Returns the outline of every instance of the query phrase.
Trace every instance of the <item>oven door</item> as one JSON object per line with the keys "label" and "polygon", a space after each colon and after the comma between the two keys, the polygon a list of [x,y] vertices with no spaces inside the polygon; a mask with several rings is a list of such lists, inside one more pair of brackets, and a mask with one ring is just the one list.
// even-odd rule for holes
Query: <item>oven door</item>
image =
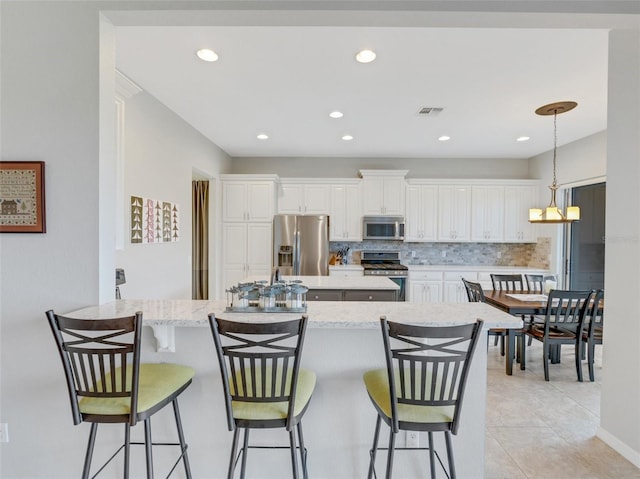
{"label": "oven door", "polygon": [[398,291],[397,301],[405,301],[406,293],[406,281],[407,277],[405,276],[389,276],[388,278],[390,279],[400,286],[400,288]]}

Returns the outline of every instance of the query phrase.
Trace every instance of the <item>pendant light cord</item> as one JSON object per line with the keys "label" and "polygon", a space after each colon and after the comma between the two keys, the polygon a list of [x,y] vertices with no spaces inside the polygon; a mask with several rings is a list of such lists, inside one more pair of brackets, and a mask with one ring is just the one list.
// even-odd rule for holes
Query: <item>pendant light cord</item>
{"label": "pendant light cord", "polygon": [[554,110],[554,138],[553,161],[553,186],[557,186],[556,173],[556,161],[557,139],[557,110],[558,109]]}

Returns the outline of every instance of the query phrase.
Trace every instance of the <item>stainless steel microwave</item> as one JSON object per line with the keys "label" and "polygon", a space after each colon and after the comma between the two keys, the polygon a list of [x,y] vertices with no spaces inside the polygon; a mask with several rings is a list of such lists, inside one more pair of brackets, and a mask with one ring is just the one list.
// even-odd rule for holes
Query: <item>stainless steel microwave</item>
{"label": "stainless steel microwave", "polygon": [[363,216],[363,238],[371,240],[403,240],[405,228],[404,217],[396,216]]}

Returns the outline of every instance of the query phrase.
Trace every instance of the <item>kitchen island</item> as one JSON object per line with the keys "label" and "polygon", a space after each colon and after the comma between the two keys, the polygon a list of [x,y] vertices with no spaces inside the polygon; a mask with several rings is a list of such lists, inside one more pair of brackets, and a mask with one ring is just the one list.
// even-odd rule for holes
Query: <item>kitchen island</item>
{"label": "kitchen island", "polygon": [[[309,302],[307,309],[309,320],[302,365],[317,372],[318,383],[304,421],[305,442],[309,452],[309,473],[315,479],[351,479],[366,476],[368,461],[376,415],[362,383],[362,372],[385,365],[378,319],[383,314],[391,321],[412,322],[434,325],[452,325],[484,319],[486,328],[519,328],[522,324],[520,320],[483,303],[447,303],[419,304],[399,302]],[[168,361],[189,364],[197,370],[194,384],[180,399],[194,477],[223,477],[230,448],[231,433],[227,433],[220,376],[207,319],[208,314],[246,321],[274,321],[297,317],[301,313],[227,313],[225,301],[167,300],[118,300],[100,306],[85,308],[66,315],[81,318],[108,318],[143,311],[144,324],[155,328],[175,328],[175,352],[171,354],[155,352],[149,335],[144,336],[143,361]],[[458,435],[453,437],[458,478],[479,478],[483,475],[486,392],[486,339],[481,339],[472,363]],[[254,478],[281,478],[289,475],[288,454],[284,451],[252,450],[247,475]],[[396,454],[394,477],[407,478],[428,476],[427,452]],[[253,432],[251,440],[260,445],[274,442],[287,445],[288,435],[278,429]],[[383,472],[384,454],[379,454],[377,470]],[[419,435],[420,445],[426,444],[426,436]],[[404,437],[401,433],[398,446],[403,445]],[[437,450],[444,451],[442,444],[437,444]]]}

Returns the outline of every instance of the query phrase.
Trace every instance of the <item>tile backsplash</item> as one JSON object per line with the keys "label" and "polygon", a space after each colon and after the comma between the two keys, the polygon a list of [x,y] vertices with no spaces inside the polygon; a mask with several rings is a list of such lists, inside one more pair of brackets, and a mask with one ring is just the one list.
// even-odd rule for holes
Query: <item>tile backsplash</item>
{"label": "tile backsplash", "polygon": [[332,252],[349,246],[348,262],[359,262],[360,252],[370,250],[389,250],[400,251],[403,264],[452,265],[502,266],[518,266],[545,269],[549,269],[550,264],[549,260],[551,244],[551,238],[544,237],[539,239],[537,243],[518,244],[514,243],[408,243],[396,241],[330,242],[330,248]]}

